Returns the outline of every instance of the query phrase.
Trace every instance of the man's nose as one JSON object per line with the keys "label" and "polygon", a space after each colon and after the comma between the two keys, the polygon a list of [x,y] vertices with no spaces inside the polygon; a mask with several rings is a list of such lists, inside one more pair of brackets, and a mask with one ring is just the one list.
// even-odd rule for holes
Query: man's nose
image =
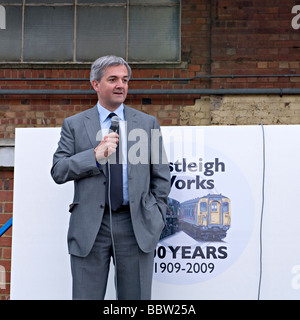
{"label": "man's nose", "polygon": [[116,83],[116,86],[119,87],[123,87],[124,85],[124,83],[122,79],[118,79]]}

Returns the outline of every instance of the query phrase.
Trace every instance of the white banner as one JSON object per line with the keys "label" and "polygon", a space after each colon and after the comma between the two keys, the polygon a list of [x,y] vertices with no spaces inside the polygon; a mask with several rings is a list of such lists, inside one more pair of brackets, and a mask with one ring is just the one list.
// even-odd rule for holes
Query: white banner
{"label": "white banner", "polygon": [[[155,253],[153,291],[153,299],[293,299],[300,299],[300,215],[297,203],[300,197],[299,182],[300,145],[295,142],[300,133],[300,126],[249,126],[211,127],[162,127],[172,178],[172,188],[169,198],[169,209],[166,227],[159,242]],[[73,184],[56,185],[50,175],[53,154],[59,139],[60,128],[26,129],[16,129],[15,170],[11,287],[11,299],[71,299],[71,275],[66,240],[69,217],[68,208],[73,196]],[[113,276],[111,271],[107,299],[114,299]]]}

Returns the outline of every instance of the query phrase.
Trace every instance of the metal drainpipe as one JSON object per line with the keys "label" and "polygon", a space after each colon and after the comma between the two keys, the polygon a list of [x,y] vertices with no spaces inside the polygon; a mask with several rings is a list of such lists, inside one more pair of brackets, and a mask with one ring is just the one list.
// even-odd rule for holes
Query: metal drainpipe
{"label": "metal drainpipe", "polygon": [[[172,95],[191,94],[200,95],[204,94],[209,95],[236,95],[247,94],[251,95],[260,94],[278,94],[281,96],[284,94],[300,94],[300,89],[296,88],[275,88],[273,89],[269,88],[255,89],[245,88],[243,89],[129,89],[128,93],[136,95]],[[94,90],[67,90],[45,89],[41,89],[37,90],[33,89],[0,89],[0,95],[88,95],[95,94]],[[234,79],[237,78],[251,78],[296,77],[300,77],[300,74],[284,74],[282,75],[198,75],[188,78],[135,78],[130,81],[191,81],[197,79],[228,78]],[[4,78],[0,78],[0,81],[75,81],[89,81],[89,79],[83,78],[12,78],[8,79]]]}
{"label": "metal drainpipe", "polygon": [[[241,78],[273,78],[275,77],[280,78],[285,77],[283,78],[294,77],[300,77],[300,74],[285,74],[277,75],[279,74],[267,75],[236,75],[233,74],[229,75],[197,75],[193,77],[183,78],[162,78],[158,77],[146,78],[131,78],[131,81],[186,81],[190,81],[198,79],[203,79],[224,78],[228,78],[232,79]],[[0,78],[0,81],[87,81],[89,82],[90,80],[86,78]]]}
{"label": "metal drainpipe", "polygon": [[[127,94],[138,95],[203,95],[281,95],[289,95],[300,94],[300,88],[274,88],[250,89],[245,88],[243,89],[129,89]],[[0,95],[95,95],[95,90],[81,90],[77,89],[75,90],[37,89],[39,90],[23,89],[0,89]]]}

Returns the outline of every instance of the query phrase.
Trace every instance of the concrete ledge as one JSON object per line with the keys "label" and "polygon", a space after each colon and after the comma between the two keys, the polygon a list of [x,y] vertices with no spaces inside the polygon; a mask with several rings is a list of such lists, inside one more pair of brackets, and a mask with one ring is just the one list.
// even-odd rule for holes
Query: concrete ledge
{"label": "concrete ledge", "polygon": [[14,162],[15,140],[13,139],[0,139],[0,167],[14,167]]}

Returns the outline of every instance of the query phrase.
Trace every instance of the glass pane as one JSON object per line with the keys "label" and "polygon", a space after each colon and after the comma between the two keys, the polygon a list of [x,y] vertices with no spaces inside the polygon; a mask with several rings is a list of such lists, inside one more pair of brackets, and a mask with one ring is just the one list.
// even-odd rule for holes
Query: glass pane
{"label": "glass pane", "polygon": [[1,2],[0,4],[4,6],[6,8],[11,5],[14,6],[16,4],[23,4],[23,0],[15,0],[11,1],[5,0],[7,1],[1,1]]}
{"label": "glass pane", "polygon": [[218,207],[216,203],[212,203],[211,206],[211,211],[215,212],[218,211]]}
{"label": "glass pane", "polygon": [[206,212],[207,210],[207,204],[203,202],[201,202],[200,205],[200,211],[202,212]]}
{"label": "glass pane", "polygon": [[229,213],[229,203],[228,202],[224,202],[223,205],[223,212],[227,213],[228,211]]}
{"label": "glass pane", "polygon": [[129,61],[144,61],[151,62],[174,61],[179,61],[179,17],[180,11],[179,6],[173,7],[145,7],[135,6],[130,8],[130,20],[129,43]]}
{"label": "glass pane", "polygon": [[26,0],[25,3],[28,4],[46,4],[44,3],[51,4],[57,3],[74,4],[75,2],[75,0]]}
{"label": "glass pane", "polygon": [[22,7],[12,7],[9,6],[5,7],[6,11],[6,29],[0,29],[0,61],[20,61],[21,57],[21,46],[22,40],[21,42],[22,32]]}
{"label": "glass pane", "polygon": [[[180,2],[180,0],[148,0],[147,3],[148,4],[161,4],[165,5],[174,4],[179,4]],[[143,5],[145,4],[145,0],[130,0],[130,5],[134,5],[136,4]]]}
{"label": "glass pane", "polygon": [[104,55],[111,54],[126,57],[126,7],[78,7],[77,16],[77,50],[76,57],[77,61],[93,61],[99,57]]}
{"label": "glass pane", "polygon": [[117,3],[127,4],[127,0],[78,0],[77,2],[78,4],[83,3],[91,3],[96,4],[94,3],[101,4],[119,4]]}
{"label": "glass pane", "polygon": [[74,28],[73,24],[74,18],[74,11],[73,7],[26,7],[25,12],[24,52],[24,61],[73,61],[73,38]]}

